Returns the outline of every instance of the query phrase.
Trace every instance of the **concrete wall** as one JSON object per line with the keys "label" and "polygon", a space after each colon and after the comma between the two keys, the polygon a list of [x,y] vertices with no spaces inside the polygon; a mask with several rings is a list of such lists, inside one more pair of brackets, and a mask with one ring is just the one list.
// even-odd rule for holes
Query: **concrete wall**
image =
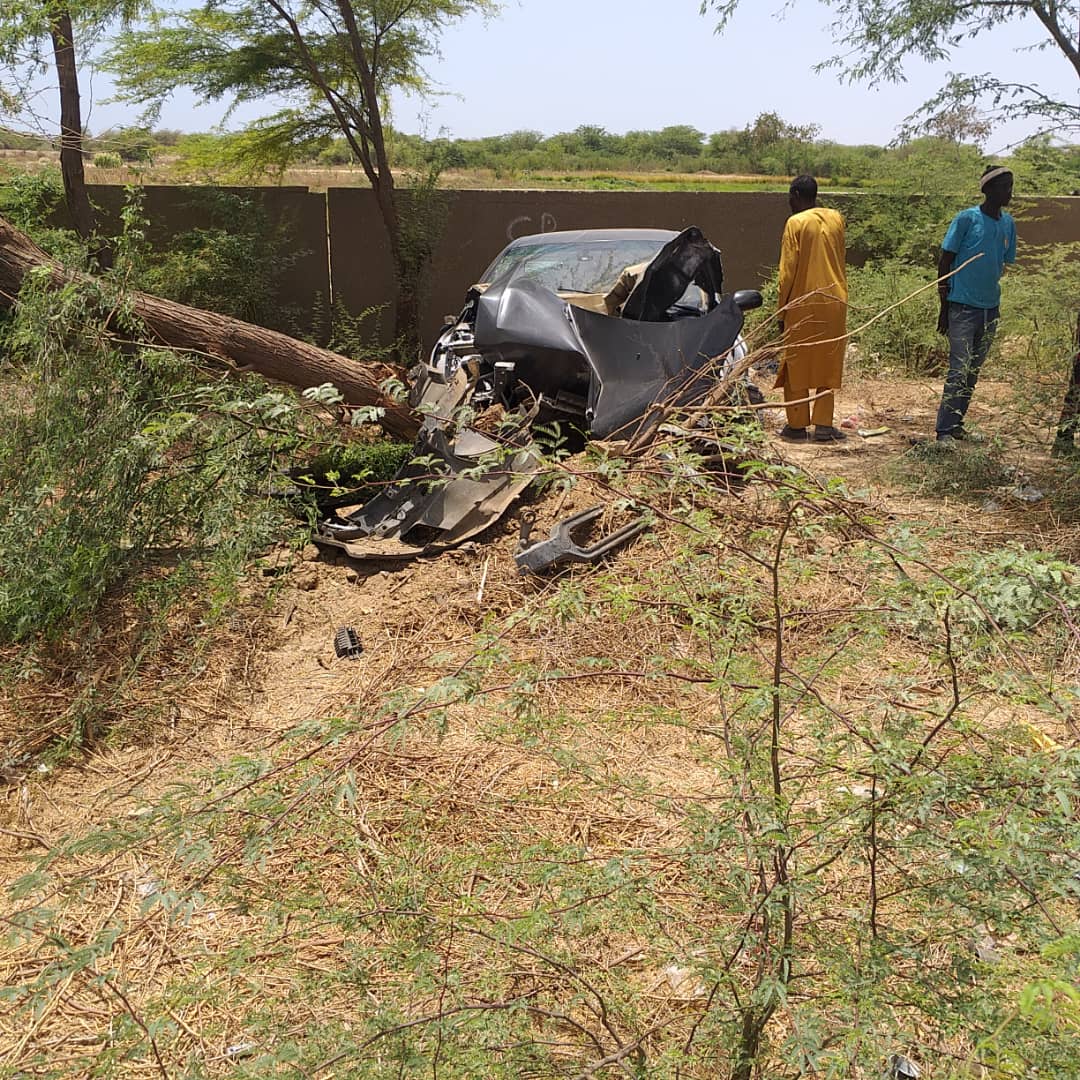
{"label": "concrete wall", "polygon": [[[727,289],[759,286],[775,266],[780,238],[788,212],[786,196],[780,193],[515,191],[465,190],[438,192],[437,239],[422,306],[422,333],[427,342],[436,334],[445,315],[458,313],[466,289],[511,238],[532,233],[595,227],[657,227],[677,229],[696,223],[722,251]],[[393,272],[388,244],[372,191],[360,188],[331,189],[324,195],[303,188],[225,188],[261,201],[272,224],[286,226],[294,264],[282,274],[277,300],[281,308],[310,313],[317,299],[331,296],[353,314],[385,305],[380,321],[381,338],[388,341],[393,329]],[[169,237],[209,222],[205,190],[194,187],[146,187],[145,208],[152,243],[166,243]],[[1080,197],[1016,201],[1020,250],[1038,245],[1080,240]],[[124,198],[122,188],[93,187],[92,197],[114,221]],[[841,209],[860,195],[829,196],[829,201]]]}
{"label": "concrete wall", "polygon": [[1058,197],[1037,199],[1017,199],[1008,209],[1017,218],[1018,256],[1022,261],[1024,247],[1080,241],[1080,197]]}
{"label": "concrete wall", "polygon": [[[780,193],[515,191],[467,190],[441,193],[445,199],[442,229],[434,254],[421,315],[424,341],[432,341],[445,315],[458,313],[465,292],[507,242],[517,236],[566,229],[618,227],[653,227],[677,229],[696,223],[723,254],[726,289],[758,287],[771,273],[777,261],[781,234],[789,212],[786,195]],[[392,304],[390,253],[371,191],[359,189],[339,189],[328,191],[331,273],[335,297],[354,313],[379,304]],[[1017,217],[1021,259],[1025,247],[1080,240],[1080,197],[1017,201],[1012,210]],[[829,196],[829,201],[842,210],[860,195]],[[382,321],[384,332],[393,328],[392,305]]]}
{"label": "concrete wall", "polygon": [[[309,317],[320,295],[324,304],[330,291],[327,233],[326,199],[322,193],[312,193],[305,187],[208,188],[200,186],[146,186],[144,191],[143,214],[148,222],[147,240],[153,247],[165,247],[172,237],[196,228],[207,228],[212,221],[211,201],[215,192],[222,191],[242,196],[260,204],[272,229],[280,229],[285,241],[287,258],[279,276],[275,302],[282,314],[279,326],[284,328],[292,326],[294,312],[301,327],[310,326]],[[112,185],[90,185],[90,198],[103,214],[106,231],[118,232],[125,193],[123,188]]]}

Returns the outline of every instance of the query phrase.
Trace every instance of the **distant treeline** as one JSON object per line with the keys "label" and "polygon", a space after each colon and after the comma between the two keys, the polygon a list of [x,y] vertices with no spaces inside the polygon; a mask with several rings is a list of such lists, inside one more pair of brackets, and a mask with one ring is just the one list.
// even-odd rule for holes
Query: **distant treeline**
{"label": "distant treeline", "polygon": [[[571,131],[548,136],[527,129],[475,139],[428,138],[391,131],[387,144],[392,166],[405,172],[488,171],[501,179],[525,179],[535,173],[708,173],[724,175],[787,177],[806,172],[833,187],[920,192],[966,191],[988,157],[964,129],[913,140],[897,146],[847,145],[820,138],[817,125],[792,125],[774,113],[762,113],[747,127],[706,134],[687,124],[616,134],[596,125],[582,125]],[[229,158],[228,143],[239,136],[130,128],[108,131],[88,139],[87,152],[137,164],[165,153],[203,174]],[[1069,194],[1080,188],[1080,145],[1063,145],[1050,138],[1040,136],[993,158],[1015,168],[1018,193],[1033,195]],[[346,166],[355,163],[346,141],[327,139],[296,165]],[[49,149],[49,141],[0,131],[0,149]]]}

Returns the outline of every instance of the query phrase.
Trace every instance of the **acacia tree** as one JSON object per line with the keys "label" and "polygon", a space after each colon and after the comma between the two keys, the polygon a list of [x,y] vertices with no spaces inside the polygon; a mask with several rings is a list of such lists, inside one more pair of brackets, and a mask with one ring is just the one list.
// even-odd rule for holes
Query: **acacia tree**
{"label": "acacia tree", "polygon": [[[109,24],[117,19],[130,20],[150,7],[146,0],[6,0],[0,9],[0,64],[17,77],[12,86],[41,74],[51,64],[55,69],[59,94],[60,118],[60,162],[66,200],[73,225],[83,239],[90,239],[95,229],[95,216],[87,194],[83,164],[84,138],[76,49],[76,40],[88,45]],[[24,112],[29,108],[26,85],[15,91],[9,90],[0,103],[6,110]],[[103,247],[97,253],[99,261],[108,262],[108,249]]]}
{"label": "acacia tree", "polygon": [[758,115],[752,125],[748,125],[738,136],[739,149],[746,155],[754,169],[768,169],[769,165],[779,164],[784,172],[791,172],[800,167],[801,162],[808,157],[814,141],[820,134],[820,124],[794,125],[784,121],[776,112],[765,112]]}
{"label": "acacia tree", "polygon": [[200,7],[155,19],[149,27],[120,34],[105,63],[117,78],[119,99],[149,107],[151,116],[177,87],[188,86],[204,101],[225,101],[229,112],[239,103],[279,101],[283,107],[250,123],[228,149],[233,164],[252,175],[291,162],[343,136],[372,187],[387,234],[397,280],[396,333],[412,344],[417,339],[418,275],[427,253],[407,226],[389,163],[384,118],[389,92],[399,87],[423,94],[431,89],[422,62],[436,53],[442,28],[472,12],[492,13],[496,0],[208,0]]}
{"label": "acacia tree", "polygon": [[[1029,49],[1059,53],[1072,67],[1080,81],[1080,0],[821,0],[836,12],[832,30],[841,53],[822,62],[818,67],[838,69],[848,80],[876,83],[904,81],[904,64],[912,58],[932,62],[948,61],[959,44],[997,27],[1025,22],[1038,32]],[[904,130],[907,135],[917,130],[931,130],[941,117],[975,105],[987,106],[993,119],[1038,119],[1044,132],[1075,132],[1080,129],[1080,101],[1058,100],[1040,89],[1035,81],[1013,80],[992,72],[979,74],[950,74],[945,85],[910,118]],[[718,18],[718,31],[727,25],[741,0],[702,0],[701,13],[713,12]],[[796,8],[798,0],[788,0],[787,7]]]}

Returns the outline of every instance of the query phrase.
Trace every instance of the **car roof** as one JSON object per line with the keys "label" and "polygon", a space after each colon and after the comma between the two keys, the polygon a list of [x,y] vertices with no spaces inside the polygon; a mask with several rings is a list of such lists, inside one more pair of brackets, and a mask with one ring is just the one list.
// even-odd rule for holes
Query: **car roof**
{"label": "car roof", "polygon": [[555,231],[517,237],[503,250],[508,250],[520,244],[533,243],[542,240],[564,243],[591,241],[603,242],[625,239],[646,239],[666,242],[679,234],[674,231],[665,229],[645,228],[610,228]]}

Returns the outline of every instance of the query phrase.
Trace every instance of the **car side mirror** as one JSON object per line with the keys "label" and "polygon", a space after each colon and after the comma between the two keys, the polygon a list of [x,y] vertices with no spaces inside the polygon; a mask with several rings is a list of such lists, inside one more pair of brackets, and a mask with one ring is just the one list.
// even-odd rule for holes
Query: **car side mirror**
{"label": "car side mirror", "polygon": [[756,309],[761,307],[763,303],[763,298],[760,291],[756,290],[744,289],[733,292],[733,300],[735,304],[740,310],[745,311]]}

